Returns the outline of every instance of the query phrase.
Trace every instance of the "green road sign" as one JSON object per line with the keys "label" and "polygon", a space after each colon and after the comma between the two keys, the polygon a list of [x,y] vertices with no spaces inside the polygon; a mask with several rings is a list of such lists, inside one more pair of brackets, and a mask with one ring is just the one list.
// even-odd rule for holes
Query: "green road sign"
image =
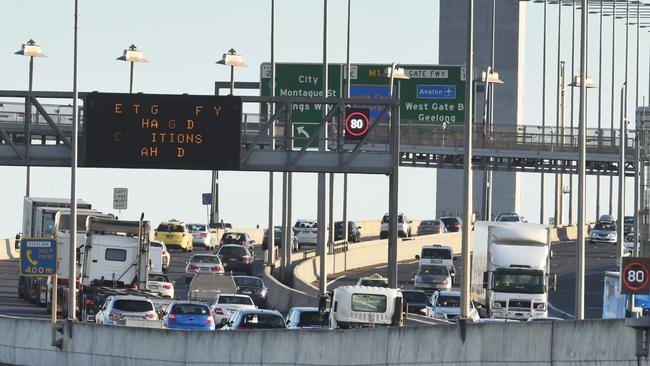
{"label": "green road sign", "polygon": [[[401,103],[400,112],[402,123],[421,124],[436,126],[460,125],[464,124],[465,108],[465,69],[460,66],[420,65],[402,65],[410,79],[396,82],[399,86]],[[276,96],[322,97],[322,64],[305,64],[281,63],[276,65]],[[368,99],[380,99],[389,97],[389,80],[385,75],[387,65],[374,64],[351,65],[351,73],[350,96]],[[321,105],[293,105],[294,136],[294,147],[303,147],[322,119],[323,111]],[[347,86],[345,64],[329,64],[328,81],[329,97],[339,98],[344,96]],[[261,96],[270,96],[270,63],[263,63],[261,67]],[[381,107],[370,108],[370,119],[372,124],[381,112]],[[317,141],[309,147],[318,147]],[[264,105],[261,113],[266,112]]]}

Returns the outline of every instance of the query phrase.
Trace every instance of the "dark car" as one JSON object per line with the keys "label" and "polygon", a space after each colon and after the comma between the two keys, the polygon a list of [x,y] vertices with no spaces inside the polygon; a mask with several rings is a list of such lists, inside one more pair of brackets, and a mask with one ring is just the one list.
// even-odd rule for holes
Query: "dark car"
{"label": "dark car", "polygon": [[439,220],[422,220],[418,226],[417,231],[417,236],[421,235],[436,234],[443,233],[447,232],[446,228],[443,222]]}
{"label": "dark car", "polygon": [[[356,243],[360,242],[361,238],[361,233],[360,231],[361,227],[357,225],[354,221],[348,221],[348,234],[347,238],[348,242],[352,243]],[[343,232],[344,228],[343,221],[335,222],[335,240],[343,240]]]}
{"label": "dark car", "polygon": [[212,229],[232,229],[232,224],[230,223],[218,222],[220,223],[211,223],[207,226]]}
{"label": "dark car", "polygon": [[426,294],[423,290],[407,290],[403,289],[401,291],[404,299],[407,305],[408,313],[412,313],[420,315],[426,315],[426,312],[421,312],[422,309],[426,310],[427,306],[431,306],[430,300]]}
{"label": "dark car", "polygon": [[624,234],[628,234],[634,231],[635,220],[634,216],[625,216],[624,219]]}
{"label": "dark car", "polygon": [[225,325],[221,329],[222,331],[252,329],[286,329],[286,324],[281,314],[276,310],[248,309],[243,310],[238,310],[229,320],[225,321]]}
{"label": "dark car", "polygon": [[442,217],[440,220],[443,222],[448,232],[459,232],[461,229],[462,225],[462,221],[460,217]]}
{"label": "dark car", "polygon": [[220,241],[220,245],[227,244],[236,244],[241,245],[248,248],[250,245],[254,244],[254,240],[251,240],[249,234],[240,232],[225,232],[222,236]]}
{"label": "dark car", "polygon": [[264,283],[260,278],[252,276],[233,276],[233,278],[237,287],[237,293],[240,294],[247,295],[251,297],[255,305],[261,308],[265,308],[267,305],[267,293],[268,291]]}
{"label": "dark car", "polygon": [[216,254],[218,255],[224,267],[224,272],[229,273],[244,273],[248,275],[253,275],[253,270],[254,254],[245,247],[238,244],[225,244],[220,247]]}
{"label": "dark car", "polygon": [[[274,243],[276,247],[281,247],[283,237],[283,233],[282,226],[274,226]],[[291,235],[292,251],[298,251],[298,241],[295,235],[293,230],[291,230]],[[264,233],[262,244],[262,250],[268,250],[268,228]]]}

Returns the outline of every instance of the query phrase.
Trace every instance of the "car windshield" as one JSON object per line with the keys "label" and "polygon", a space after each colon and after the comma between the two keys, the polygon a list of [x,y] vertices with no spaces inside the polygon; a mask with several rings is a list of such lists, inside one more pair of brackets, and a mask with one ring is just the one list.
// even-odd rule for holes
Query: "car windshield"
{"label": "car windshield", "polygon": [[184,232],[185,230],[184,226],[182,225],[162,224],[160,224],[157,229],[157,231],[162,232]]}
{"label": "car windshield", "polygon": [[252,301],[249,297],[237,296],[219,296],[217,303],[220,304],[229,304],[248,305],[253,305]]}
{"label": "car windshield", "polygon": [[329,326],[329,313],[325,312],[324,315],[317,311],[304,311],[300,313],[299,322],[299,326],[304,327],[325,327]]}
{"label": "car windshield", "polygon": [[269,314],[245,314],[242,319],[241,323],[240,328],[263,329],[286,328],[285,324],[282,317],[280,316]]}
{"label": "car windshield", "polygon": [[428,266],[424,265],[426,266],[420,266],[419,271],[418,269],[418,274],[423,275],[448,275],[448,270],[446,266]]}
{"label": "car windshield", "polygon": [[234,280],[237,286],[256,287],[263,287],[263,282],[261,279],[253,277],[246,277],[236,276],[235,275]]}
{"label": "car windshield", "polygon": [[596,225],[594,227],[595,230],[612,231],[616,231],[616,224],[612,222],[602,222],[603,221],[596,223]]}
{"label": "car windshield", "polygon": [[507,215],[505,216],[501,216],[499,219],[500,222],[516,222],[520,221],[518,216],[511,215]]}
{"label": "car windshield", "polygon": [[369,294],[352,294],[352,310],[362,312],[378,312],[382,313],[386,311],[387,305],[387,298],[385,295]]}
{"label": "car windshield", "polygon": [[172,312],[175,314],[199,315],[205,315],[209,314],[209,310],[206,305],[198,304],[176,304],[173,308]]}
{"label": "car windshield", "polygon": [[239,256],[243,256],[248,254],[246,249],[244,247],[232,246],[224,246],[219,249],[219,250],[218,254],[221,255],[231,257]]}
{"label": "car windshield", "polygon": [[500,270],[496,270],[493,274],[493,291],[526,293],[544,293],[544,278],[541,271],[529,271],[517,270],[504,269]]}
{"label": "car windshield", "polygon": [[150,243],[150,247],[157,247],[162,248],[163,246],[161,242],[151,241]]}
{"label": "car windshield", "polygon": [[315,221],[299,221],[301,222],[297,222],[295,226],[297,228],[316,228],[317,224]]}
{"label": "car windshield", "polygon": [[196,255],[192,257],[190,262],[193,263],[220,263],[220,261],[219,257],[215,256],[207,255]]}
{"label": "car windshield", "polygon": [[445,248],[424,248],[423,250],[422,248],[422,253],[421,258],[426,259],[452,259],[452,254],[450,250]]}
{"label": "car windshield", "polygon": [[150,282],[151,281],[164,282],[169,282],[169,280],[166,275],[152,274],[150,274],[148,278]]}
{"label": "car windshield", "polygon": [[246,238],[245,234],[239,233],[224,233],[222,237],[223,244],[239,244],[243,243],[246,239]]}
{"label": "car windshield", "polygon": [[196,224],[190,224],[189,223],[188,228],[191,232],[194,232],[207,231],[207,227],[206,225]]}
{"label": "car windshield", "polygon": [[120,299],[115,301],[113,305],[113,309],[122,311],[127,312],[144,312],[153,311],[153,307],[151,303],[145,300],[127,299]]}
{"label": "car windshield", "polygon": [[624,220],[625,223],[634,223],[634,217],[625,217]]}
{"label": "car windshield", "polygon": [[433,220],[423,220],[425,221],[421,221],[420,225],[423,226],[432,226],[436,224],[437,224],[437,222]]}
{"label": "car windshield", "polygon": [[442,221],[446,224],[452,224],[457,223],[457,219],[455,218],[441,218],[441,222]]}
{"label": "car windshield", "polygon": [[458,296],[438,296],[436,306],[441,307],[460,307],[460,297]]}
{"label": "car windshield", "polygon": [[402,292],[403,297],[406,299],[407,303],[427,303],[427,297],[425,293],[423,292],[407,291],[403,291],[405,292]]}
{"label": "car windshield", "polygon": [[380,287],[388,287],[388,284],[386,280],[368,279],[362,279],[360,283],[361,286]]}

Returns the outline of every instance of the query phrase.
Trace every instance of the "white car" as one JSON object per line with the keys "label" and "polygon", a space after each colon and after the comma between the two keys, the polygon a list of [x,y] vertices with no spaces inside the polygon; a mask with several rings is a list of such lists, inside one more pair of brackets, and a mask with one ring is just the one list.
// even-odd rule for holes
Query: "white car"
{"label": "white car", "polygon": [[289,312],[286,319],[287,329],[299,329],[304,328],[315,329],[329,328],[329,310],[321,314],[317,307],[292,307]]}
{"label": "white car", "polygon": [[[431,298],[431,307],[429,310],[431,317],[444,320],[454,320],[458,318],[460,314],[460,302],[461,300],[459,291],[435,291]],[[475,321],[479,319],[479,315],[473,303],[470,300],[471,306],[469,314],[468,313],[469,318]]]}
{"label": "white car", "polygon": [[[152,251],[160,251],[162,256],[162,263],[161,265],[162,269],[162,273],[167,273],[171,260],[170,252],[164,242],[160,241],[152,240],[150,242],[150,258]],[[154,269],[153,272],[157,272]],[[154,267],[153,264],[152,262],[152,267]]]}
{"label": "white car", "polygon": [[149,274],[147,284],[147,288],[149,291],[158,293],[163,296],[171,298],[174,298],[174,282],[170,281],[166,275],[160,274]]}
{"label": "white car", "polygon": [[187,224],[188,229],[192,236],[192,241],[194,246],[200,245],[204,247],[209,250],[214,249],[216,245],[212,239],[212,235],[208,226],[204,224]]}
{"label": "white car", "polygon": [[[397,227],[398,233],[398,237],[411,237],[411,223],[412,221],[407,218],[404,213],[398,213],[398,222]],[[389,223],[389,215],[388,213],[383,216],[381,222],[380,235],[380,239],[388,239]]]}
{"label": "white car", "polygon": [[220,294],[215,297],[214,303],[211,307],[210,310],[217,326],[219,326],[224,320],[228,320],[236,311],[244,309],[258,309],[249,295],[233,294]]}
{"label": "white car", "polygon": [[110,325],[127,325],[127,320],[142,321],[153,321],[158,320],[158,316],[155,310],[154,304],[147,298],[143,296],[125,295],[114,295],[107,298],[102,307],[95,317],[96,323]]}
{"label": "white car", "polygon": [[293,229],[295,233],[295,236],[298,242],[298,250],[304,245],[317,245],[317,222],[314,220],[309,220],[299,219],[295,224]]}

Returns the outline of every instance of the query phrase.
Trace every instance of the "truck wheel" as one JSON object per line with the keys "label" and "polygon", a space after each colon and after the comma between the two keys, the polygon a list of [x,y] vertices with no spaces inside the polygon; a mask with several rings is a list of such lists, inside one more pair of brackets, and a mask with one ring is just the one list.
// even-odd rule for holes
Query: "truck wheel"
{"label": "truck wheel", "polygon": [[43,304],[45,303],[41,302],[41,297],[40,290],[36,291],[36,294],[34,302],[36,306],[41,307],[45,305]]}

